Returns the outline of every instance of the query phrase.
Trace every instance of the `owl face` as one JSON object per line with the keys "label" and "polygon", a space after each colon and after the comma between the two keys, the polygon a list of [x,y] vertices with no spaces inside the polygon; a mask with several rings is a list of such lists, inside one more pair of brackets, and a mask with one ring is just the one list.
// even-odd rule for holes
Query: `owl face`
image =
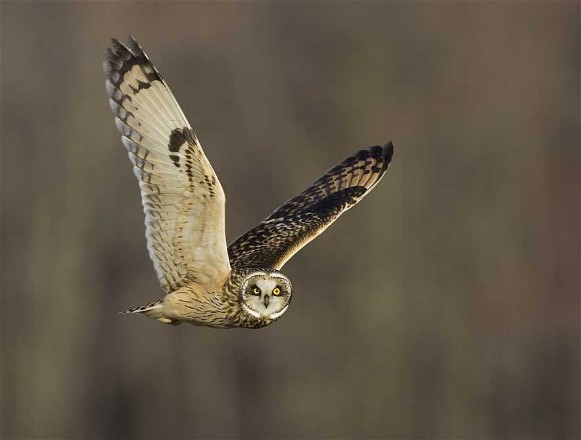
{"label": "owl face", "polygon": [[255,272],[246,278],[242,285],[241,297],[242,299],[242,307],[245,312],[256,318],[262,318],[274,320],[281,316],[287,309],[290,303],[292,287],[290,281],[283,274],[276,272]]}

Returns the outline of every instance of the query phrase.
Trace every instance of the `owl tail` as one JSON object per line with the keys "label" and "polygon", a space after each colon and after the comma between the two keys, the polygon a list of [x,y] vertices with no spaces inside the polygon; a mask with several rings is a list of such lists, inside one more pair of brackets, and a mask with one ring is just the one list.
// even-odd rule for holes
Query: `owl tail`
{"label": "owl tail", "polygon": [[129,309],[120,313],[124,314],[128,314],[137,313],[146,315],[148,317],[156,320],[163,323],[175,325],[179,325],[182,321],[175,320],[165,317],[162,313],[163,304],[163,300],[157,300],[157,301],[141,306]]}

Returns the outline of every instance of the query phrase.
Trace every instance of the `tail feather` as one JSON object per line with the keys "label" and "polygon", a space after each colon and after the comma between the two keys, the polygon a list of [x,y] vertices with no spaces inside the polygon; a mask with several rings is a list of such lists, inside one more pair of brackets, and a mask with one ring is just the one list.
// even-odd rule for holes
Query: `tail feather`
{"label": "tail feather", "polygon": [[155,319],[160,322],[168,324],[177,325],[181,323],[181,321],[176,320],[165,317],[162,313],[163,304],[163,300],[158,300],[151,303],[137,307],[133,308],[121,312],[119,313],[126,314],[131,314],[136,313],[143,314],[150,318]]}

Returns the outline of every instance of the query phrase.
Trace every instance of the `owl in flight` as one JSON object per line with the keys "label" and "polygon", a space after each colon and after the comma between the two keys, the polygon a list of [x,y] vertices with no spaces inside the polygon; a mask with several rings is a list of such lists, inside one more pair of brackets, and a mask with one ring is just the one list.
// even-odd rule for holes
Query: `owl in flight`
{"label": "owl in flight", "polygon": [[218,328],[258,328],[267,326],[284,314],[290,305],[292,290],[291,281],[279,270],[293,255],[327,228],[344,212],[361,200],[381,179],[387,169],[393,154],[393,143],[361,150],[331,169],[300,194],[286,202],[258,225],[227,246],[225,232],[225,193],[194,132],[166,83],[136,40],[131,37],[127,46],[114,39],[107,51],[104,66],[110,106],[115,116],[115,122],[139,183],[145,216],[147,247],[165,295],[162,299],[128,310],[123,313],[140,313],[164,323],[176,325],[183,322]]}

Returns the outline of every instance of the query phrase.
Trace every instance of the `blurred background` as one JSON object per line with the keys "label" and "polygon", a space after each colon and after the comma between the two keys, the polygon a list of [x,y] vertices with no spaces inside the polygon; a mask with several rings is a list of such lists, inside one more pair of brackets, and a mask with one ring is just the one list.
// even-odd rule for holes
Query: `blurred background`
{"label": "blurred background", "polygon": [[[576,439],[580,437],[580,299],[579,270],[580,136],[580,4],[576,2],[211,2],[1,2],[2,174],[1,434],[5,439],[224,438]],[[102,61],[110,36],[125,39],[129,32],[140,41],[169,84],[199,136],[227,194],[227,235],[230,242],[340,161],[360,148],[393,140],[396,152],[388,174],[374,192],[286,265],[283,270],[293,280],[295,296],[291,309],[278,323],[258,331],[165,326],[139,316],[121,316],[117,311],[159,298],[162,294],[147,254],[139,192],[106,99]]]}

